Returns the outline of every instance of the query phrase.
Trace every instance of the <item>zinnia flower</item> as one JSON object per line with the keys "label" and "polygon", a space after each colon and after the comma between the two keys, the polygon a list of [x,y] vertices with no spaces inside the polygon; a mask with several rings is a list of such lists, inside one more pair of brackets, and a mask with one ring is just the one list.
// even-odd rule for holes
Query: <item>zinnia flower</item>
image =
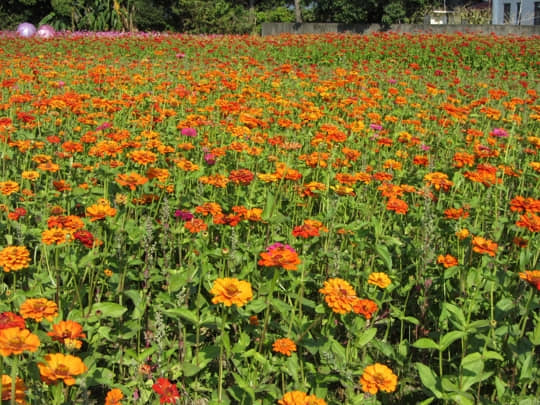
{"label": "zinnia flower", "polygon": [[338,278],[333,278],[324,282],[323,288],[318,291],[323,294],[324,294],[326,303],[335,313],[344,314],[349,312],[353,309],[353,305],[358,298],[352,286],[345,280]]}
{"label": "zinnia flower", "polygon": [[369,299],[356,299],[352,305],[352,309],[354,313],[362,315],[367,319],[371,319],[373,315],[378,309],[378,305],[373,301]]}
{"label": "zinnia flower", "polygon": [[3,356],[9,356],[13,354],[20,354],[26,351],[35,352],[38,348],[40,344],[40,341],[37,335],[32,334],[28,329],[22,329],[18,327],[9,328],[0,330],[0,354]]}
{"label": "zinnia flower", "polygon": [[383,272],[373,272],[375,273],[371,273],[368,279],[368,284],[376,285],[377,286],[384,289],[384,288],[388,287],[391,283],[391,281],[387,274]]}
{"label": "zinnia flower", "polygon": [[176,403],[180,396],[177,387],[173,384],[166,378],[161,377],[157,379],[156,383],[154,383],[152,387],[155,392],[160,396],[160,404],[168,403],[172,404]]}
{"label": "zinnia flower", "polygon": [[[22,379],[17,376],[15,384],[15,402],[18,404],[27,404],[25,399],[25,395],[26,387]],[[5,400],[8,403],[11,399],[11,386],[12,380],[10,376],[6,375],[2,375],[2,383],[1,400],[3,404]]]}
{"label": "zinnia flower", "polygon": [[8,196],[19,191],[19,185],[17,182],[11,181],[6,181],[4,182],[0,182],[0,193],[6,196]]}
{"label": "zinnia flower", "polygon": [[57,353],[55,354],[49,354],[45,356],[45,363],[38,363],[38,366],[42,381],[48,384],[56,384],[59,380],[63,380],[66,385],[70,386],[75,384],[75,377],[87,371],[87,367],[80,358],[75,356]]}
{"label": "zinnia flower", "polygon": [[258,262],[259,265],[267,267],[280,267],[287,270],[297,270],[297,266],[301,263],[301,261],[296,252],[292,247],[288,245],[284,245],[280,243],[276,243],[266,248],[267,252],[260,253],[261,258]]}
{"label": "zinnia flower", "polygon": [[325,405],[327,404],[325,400],[318,397],[314,395],[308,395],[301,391],[292,391],[284,394],[284,396],[276,402],[280,405]]}
{"label": "zinnia flower", "polygon": [[385,365],[378,363],[366,367],[360,379],[360,382],[362,386],[362,391],[375,395],[379,391],[394,392],[396,389],[398,379],[391,369]]}
{"label": "zinnia flower", "polygon": [[28,299],[24,302],[21,305],[19,312],[25,319],[29,318],[33,319],[38,322],[40,322],[44,319],[47,319],[51,323],[58,314],[58,308],[56,303],[48,300],[44,298],[39,298],[35,299]]}
{"label": "zinnia flower", "polygon": [[210,293],[214,295],[212,302],[213,304],[222,303],[229,308],[233,303],[239,307],[244,305],[253,298],[253,295],[250,282],[239,280],[235,278],[222,278],[215,281],[211,290]]}
{"label": "zinnia flower", "polygon": [[473,251],[482,254],[487,254],[494,257],[497,251],[498,246],[497,243],[479,236],[473,238],[472,243],[473,247]]}
{"label": "zinnia flower", "polygon": [[25,323],[24,319],[20,316],[12,312],[2,312],[4,313],[0,313],[0,330],[15,327],[17,327],[21,329],[25,329]]}
{"label": "zinnia flower", "polygon": [[114,388],[109,391],[105,399],[105,405],[121,405],[121,401],[124,397],[124,396],[121,390],[117,388]]}
{"label": "zinnia flower", "polygon": [[96,204],[90,206],[86,209],[86,213],[87,217],[89,217],[91,222],[104,219],[108,216],[113,218],[116,214],[117,210],[111,207],[109,203],[106,199],[100,198]]}
{"label": "zinnia flower", "polygon": [[447,268],[453,267],[458,265],[458,261],[456,258],[451,255],[448,254],[444,256],[443,255],[439,255],[437,261],[438,263],[443,265],[446,269]]}
{"label": "zinnia flower", "polygon": [[282,338],[278,339],[274,342],[272,347],[273,351],[279,353],[283,354],[287,356],[291,356],[292,352],[295,352],[297,348],[295,342],[288,338]]}
{"label": "zinnia flower", "polygon": [[519,273],[519,277],[534,286],[540,291],[540,271],[538,270],[530,270],[523,272]]}
{"label": "zinnia flower", "polygon": [[0,266],[3,268],[4,272],[17,271],[28,267],[30,263],[30,254],[27,248],[23,246],[8,246],[0,251]]}
{"label": "zinnia flower", "polygon": [[58,341],[64,344],[69,349],[74,349],[72,348],[80,349],[83,342],[77,339],[81,338],[85,338],[86,336],[83,332],[82,326],[77,322],[67,320],[69,321],[60,321],[59,323],[52,326],[53,330],[47,333],[54,341]]}

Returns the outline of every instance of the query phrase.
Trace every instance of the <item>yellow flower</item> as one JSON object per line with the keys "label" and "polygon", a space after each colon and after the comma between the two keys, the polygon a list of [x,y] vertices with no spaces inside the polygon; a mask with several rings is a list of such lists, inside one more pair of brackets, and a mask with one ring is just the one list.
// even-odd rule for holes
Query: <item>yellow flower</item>
{"label": "yellow flower", "polygon": [[329,307],[335,312],[340,314],[344,314],[349,312],[353,309],[353,305],[356,301],[358,299],[352,286],[345,280],[338,278],[333,278],[324,282],[323,288],[318,291],[324,295],[325,295],[325,300]]}
{"label": "yellow flower", "polygon": [[35,352],[38,348],[40,344],[40,341],[37,335],[33,334],[27,329],[22,329],[18,327],[13,327],[0,330],[0,354],[3,356],[9,356],[13,354],[20,354],[26,351]]}
{"label": "yellow flower", "polygon": [[38,363],[38,367],[40,371],[42,381],[48,384],[54,384],[61,380],[63,380],[65,384],[69,386],[75,384],[75,376],[79,375],[87,371],[87,368],[80,358],[75,356],[57,353],[55,354],[49,354],[45,356],[46,363]]}
{"label": "yellow flower", "polygon": [[0,267],[3,267],[4,272],[17,271],[28,267],[30,263],[30,254],[27,248],[23,246],[8,246],[0,251]]}
{"label": "yellow flower", "polygon": [[391,369],[385,365],[378,363],[366,367],[360,379],[360,382],[362,386],[362,391],[372,394],[376,394],[379,390],[387,392],[394,392],[396,389],[398,379]]}
{"label": "yellow flower", "polygon": [[[10,401],[11,397],[11,384],[12,380],[10,376],[6,375],[2,375],[2,382],[1,401],[6,403]],[[25,399],[25,395],[26,387],[22,379],[17,377],[15,385],[15,402],[18,404],[27,404]]]}
{"label": "yellow flower", "polygon": [[371,273],[368,279],[368,284],[376,285],[377,286],[384,289],[390,285],[391,281],[387,274],[383,272],[373,272],[375,273]]}
{"label": "yellow flower", "polygon": [[212,302],[213,304],[222,303],[229,308],[233,303],[239,307],[244,305],[253,298],[251,286],[249,282],[236,279],[237,278],[224,278],[215,280],[213,287],[209,292],[214,295]]}

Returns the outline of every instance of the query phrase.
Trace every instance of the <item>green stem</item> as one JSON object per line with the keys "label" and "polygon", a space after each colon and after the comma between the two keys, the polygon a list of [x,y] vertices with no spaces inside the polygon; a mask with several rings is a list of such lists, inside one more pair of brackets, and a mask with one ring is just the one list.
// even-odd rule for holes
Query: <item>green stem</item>
{"label": "green stem", "polygon": [[219,367],[219,374],[218,397],[218,402],[222,404],[223,386],[223,366],[224,358],[223,354],[224,350],[224,344],[223,340],[225,335],[225,327],[227,315],[227,311],[224,307],[222,315],[221,336],[220,346]]}
{"label": "green stem", "polygon": [[267,296],[266,303],[266,309],[263,327],[259,344],[259,348],[258,351],[262,353],[262,350],[267,329],[270,316],[270,301],[272,297],[277,281],[278,275],[279,274],[277,269],[273,267],[274,274],[271,282],[271,286]]}
{"label": "green stem", "polygon": [[10,401],[10,405],[16,405],[16,381],[18,370],[18,358],[19,357],[15,356],[13,358],[11,370],[11,386]]}

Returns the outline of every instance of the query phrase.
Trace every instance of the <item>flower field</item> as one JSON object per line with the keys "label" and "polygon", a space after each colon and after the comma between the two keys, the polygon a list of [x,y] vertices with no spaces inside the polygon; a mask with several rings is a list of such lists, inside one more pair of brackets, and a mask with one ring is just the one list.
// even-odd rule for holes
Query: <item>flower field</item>
{"label": "flower field", "polygon": [[353,404],[535,404],[540,394],[540,299],[540,161],[540,38],[386,33],[371,35],[278,36],[274,37],[98,34],[70,34],[44,40],[0,36],[0,368],[3,404],[269,404],[292,405]]}

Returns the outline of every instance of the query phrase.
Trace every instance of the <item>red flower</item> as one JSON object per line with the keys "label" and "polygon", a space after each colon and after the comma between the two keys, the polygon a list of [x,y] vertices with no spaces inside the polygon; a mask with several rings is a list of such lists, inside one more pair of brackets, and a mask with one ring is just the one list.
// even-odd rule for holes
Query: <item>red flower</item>
{"label": "red flower", "polygon": [[17,327],[21,329],[26,329],[24,318],[12,312],[2,312],[0,315],[0,330],[10,328]]}
{"label": "red flower", "polygon": [[160,396],[160,404],[168,403],[173,404],[177,401],[180,397],[177,387],[173,384],[166,378],[161,377],[157,379],[156,383],[152,385],[153,390]]}
{"label": "red flower", "polygon": [[73,235],[74,239],[79,240],[84,246],[88,248],[92,248],[94,244],[94,237],[92,233],[88,231],[84,230],[77,230]]}

